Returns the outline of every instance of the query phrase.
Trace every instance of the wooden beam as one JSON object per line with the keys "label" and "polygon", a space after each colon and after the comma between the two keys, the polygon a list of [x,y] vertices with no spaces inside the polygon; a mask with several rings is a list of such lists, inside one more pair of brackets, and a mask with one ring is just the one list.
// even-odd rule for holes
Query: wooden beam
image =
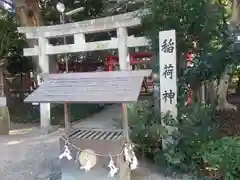
{"label": "wooden beam", "polygon": [[[111,40],[103,41],[84,43],[80,45],[75,44],[63,45],[56,46],[48,45],[48,46],[45,50],[46,55],[58,54],[67,53],[83,52],[88,51],[106,50],[109,49],[117,49],[118,47],[118,39],[115,39]],[[130,47],[136,47],[147,46],[149,45],[148,41],[149,40],[144,37],[129,37],[127,42],[127,46]],[[38,56],[40,53],[40,48],[37,46],[33,47],[35,48],[25,48],[24,51],[24,56]]]}

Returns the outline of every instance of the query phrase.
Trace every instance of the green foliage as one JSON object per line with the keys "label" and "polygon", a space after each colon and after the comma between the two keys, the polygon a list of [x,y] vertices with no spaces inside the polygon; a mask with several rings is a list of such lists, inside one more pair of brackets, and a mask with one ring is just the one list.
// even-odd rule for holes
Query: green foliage
{"label": "green foliage", "polygon": [[[239,154],[240,150],[240,137],[226,137],[218,139],[218,128],[219,128],[211,107],[200,104],[193,104],[186,106],[179,107],[179,116],[173,124],[171,116],[161,116],[155,113],[148,102],[142,102],[133,104],[128,107],[128,112],[131,131],[131,137],[134,143],[136,143],[138,148],[142,154],[152,159],[157,164],[161,166],[167,167],[167,170],[178,172],[178,171],[188,173],[199,178],[204,177],[206,167],[211,168],[215,168],[219,170],[220,174],[224,175],[226,180],[232,179],[234,180],[239,178],[240,170],[240,158]],[[161,146],[161,139],[166,137],[168,134],[166,128],[161,125],[161,118],[168,125],[179,129],[172,136],[175,141],[169,144],[166,150],[162,151]]]}
{"label": "green foliage", "polygon": [[[200,171],[204,166],[204,162],[200,150],[203,146],[211,141],[216,139],[216,131],[218,127],[214,121],[213,113],[211,107],[200,104],[194,104],[187,106],[183,106],[179,107],[179,117],[174,121],[170,116],[157,114],[153,111],[153,109],[148,102],[142,102],[133,104],[129,107],[128,113],[131,130],[131,137],[134,143],[136,143],[142,154],[143,154],[152,159],[158,165],[167,167],[167,169],[177,171],[191,172],[196,175],[199,175]],[[168,125],[179,129],[172,136],[175,141],[173,143],[169,143],[167,149],[163,151],[161,147],[162,142],[162,138],[168,136],[168,132],[166,128],[160,124],[162,119]]]}
{"label": "green foliage", "polygon": [[215,134],[215,129],[213,121],[212,111],[211,108],[200,104],[192,104],[179,110],[179,116],[176,123],[173,125],[179,130],[175,133],[173,137],[175,140],[173,144],[169,144],[169,146],[163,157],[163,152],[156,155],[155,159],[158,164],[162,162],[164,158],[168,162],[164,165],[171,166],[171,168],[194,172],[195,171],[200,169],[202,165],[202,161],[198,151],[203,144],[208,142],[214,138]]}
{"label": "green foliage", "polygon": [[[64,5],[65,4],[66,9],[65,12],[67,12],[80,7],[84,7],[84,11],[82,12],[77,13],[66,19],[67,21],[70,19],[75,22],[90,19],[95,18],[101,16],[103,16],[102,15],[104,8],[104,1],[100,0],[97,1],[93,0],[84,1],[68,0],[63,0],[61,1]],[[56,7],[57,1],[53,0],[42,0],[40,1],[41,7],[41,11],[43,22],[46,24],[51,24],[51,25],[60,23],[60,14],[57,10]]]}
{"label": "green foliage", "polygon": [[[70,16],[64,16],[65,22],[63,23],[75,22],[91,19],[102,17],[104,16],[105,1],[101,0],[90,0],[86,1],[66,0],[61,0],[61,1],[65,6],[65,13],[78,8],[83,7],[84,7],[84,10]],[[57,11],[56,6],[58,2],[59,1],[51,0],[40,0],[41,8],[41,14],[42,22],[46,25],[53,25],[62,23],[61,21],[60,23],[60,16],[61,14]],[[105,33],[96,34],[86,35],[86,41],[101,40],[107,39],[109,35],[110,34],[103,32]],[[62,42],[61,38],[55,38],[51,39],[51,44],[57,44],[61,42]],[[73,39],[67,37],[67,42],[69,42]]]}
{"label": "green foliage", "polygon": [[22,38],[19,35],[17,31],[17,26],[15,18],[12,14],[7,11],[0,9],[0,38],[1,42],[0,51],[0,57],[3,58],[10,56],[8,52],[13,53],[14,50],[19,47],[21,43],[24,43]]}
{"label": "green foliage", "polygon": [[[222,35],[226,32],[227,28],[225,13],[225,8],[217,3],[212,3],[212,0],[202,0],[198,1],[184,0],[177,1],[171,0],[167,1],[161,0],[147,0],[146,3],[146,8],[150,9],[150,14],[145,15],[142,20],[146,35],[149,37],[152,43],[155,50],[158,51],[157,47],[158,41],[158,32],[164,30],[175,29],[177,33],[178,52],[186,52],[190,49],[194,50],[211,52],[213,48],[217,48],[216,47],[222,39]],[[197,44],[197,50],[193,44],[194,40]]]}
{"label": "green foliage", "polygon": [[146,101],[141,102],[132,104],[128,107],[128,112],[129,124],[131,128],[131,137],[134,143],[136,143],[139,148],[141,152],[141,153],[147,156],[153,156],[158,152],[160,151],[161,147],[161,141],[162,137],[164,137],[168,134],[166,129],[161,125],[161,118],[159,114],[158,115],[154,113],[153,109],[150,104]]}
{"label": "green foliage", "polygon": [[[11,66],[11,65],[15,63],[22,62],[21,60],[25,60],[25,62],[29,62],[23,56],[22,50],[25,46],[26,48],[26,43],[23,37],[18,34],[17,29],[17,25],[16,21],[15,16],[7,11],[0,9],[0,55],[1,65],[5,65],[7,64]],[[27,67],[25,63],[20,66],[21,67],[25,67],[21,69],[23,69]]]}
{"label": "green foliage", "polygon": [[184,74],[185,82],[191,84],[194,88],[194,86],[199,85],[199,83],[207,80],[218,79],[221,77],[222,73],[228,65],[235,65],[239,64],[239,53],[234,52],[232,48],[234,45],[232,41],[228,39],[226,39],[224,44],[221,47],[221,48],[211,53],[205,54],[201,54],[196,56],[193,61],[194,65],[193,67],[188,67],[184,72]]}
{"label": "green foliage", "polygon": [[[158,56],[158,32],[164,30],[175,29],[177,34],[177,52],[178,66],[179,70],[183,67],[186,53],[190,50],[196,55],[194,61],[195,67],[187,69],[184,75],[187,82],[194,85],[199,83],[201,81],[214,78],[220,75],[224,70],[227,64],[232,64],[236,60],[231,52],[232,42],[229,38],[228,25],[229,12],[227,12],[227,8],[217,2],[210,0],[201,0],[197,1],[187,0],[178,0],[180,1],[171,0],[167,1],[163,0],[146,0],[146,6],[150,11],[149,13],[144,15],[142,18],[143,27],[145,35],[150,39],[154,51]],[[184,74],[178,74],[181,76]]]}
{"label": "green foliage", "polygon": [[[124,2],[118,1],[115,2],[115,3],[107,1],[101,0],[89,0],[85,1],[67,0],[61,0],[62,3],[65,4],[66,9],[65,12],[68,12],[75,9],[80,7],[84,7],[84,11],[79,12],[70,16],[65,16],[65,23],[70,22],[75,22],[92,19],[99,18],[107,16],[111,16],[111,15],[123,13],[127,11],[132,11],[138,9],[143,6],[141,5],[144,3],[138,2],[133,3],[122,1]],[[41,14],[43,22],[46,25],[60,24],[60,14],[57,10],[56,7],[57,1],[53,0],[40,0],[41,10]],[[86,39],[87,41],[91,41],[96,40],[96,41],[105,40],[110,37],[112,37],[117,33],[114,31],[112,32],[107,32],[109,33],[104,32],[96,34],[86,35]],[[135,34],[143,31],[139,27],[138,29],[134,29]],[[130,35],[132,30],[132,29],[130,29]]]}
{"label": "green foliage", "polygon": [[239,179],[240,177],[240,158],[239,154],[240,150],[240,137],[223,137],[223,138],[213,141],[213,140],[206,144],[203,144],[199,151],[200,155],[203,160],[204,163],[208,165],[208,167],[215,169],[216,169],[222,173],[224,177],[224,179],[228,180],[232,180]]}
{"label": "green foliage", "polygon": [[[234,32],[229,32],[228,20],[230,15],[229,10],[229,3],[226,7],[218,2],[210,0],[201,0],[197,1],[189,0],[178,0],[180,1],[170,0],[166,1],[162,0],[146,0],[145,7],[149,9],[149,13],[142,16],[142,22],[145,35],[150,39],[154,51],[158,55],[159,51],[158,36],[159,31],[175,29],[177,37],[177,54],[179,73],[179,83],[185,82],[179,86],[179,92],[182,96],[178,98],[179,102],[178,106],[179,116],[173,123],[172,118],[168,120],[164,123],[179,129],[171,136],[175,141],[169,144],[167,149],[164,152],[151,150],[155,151],[154,158],[155,162],[160,165],[166,165],[176,171],[176,169],[197,175],[203,175],[201,169],[205,168],[206,162],[213,167],[218,167],[225,176],[225,179],[234,179],[239,172],[239,159],[236,152],[239,152],[239,140],[230,137],[226,138],[218,139],[217,135],[218,125],[212,108],[208,106],[196,103],[186,106],[184,105],[184,101],[187,90],[186,83],[192,85],[190,87],[199,86],[200,82],[221,77],[222,73],[228,65],[234,65],[239,64],[239,54],[236,50]],[[185,55],[190,49],[196,57],[193,59],[194,67],[188,68],[181,71],[185,66]]]}
{"label": "green foliage", "polygon": [[[12,122],[21,123],[35,123],[40,121],[40,107],[38,106],[33,106],[30,104],[24,103],[26,104],[21,104],[21,109],[19,108],[19,104],[15,106],[9,108],[11,119]],[[78,121],[87,117],[95,113],[101,112],[100,111],[104,108],[102,107],[101,107],[97,104],[70,104],[69,106],[71,114],[70,113],[70,118],[72,122]],[[54,125],[58,125],[60,121],[60,120],[64,119],[64,108],[62,104],[56,106],[51,109],[51,124]]]}
{"label": "green foliage", "polygon": [[171,170],[183,172],[190,172],[194,175],[200,177],[204,177],[204,170],[206,167],[216,169],[227,179],[238,179],[240,172],[240,160],[239,156],[240,148],[240,137],[224,137],[219,139],[218,131],[219,127],[214,115],[211,107],[206,105],[198,104],[192,104],[185,107],[179,108],[179,116],[177,119],[177,123],[171,124],[179,130],[173,134],[173,138],[175,141],[169,145],[167,149],[163,152],[159,152],[155,154],[155,162],[160,165],[165,165]]}

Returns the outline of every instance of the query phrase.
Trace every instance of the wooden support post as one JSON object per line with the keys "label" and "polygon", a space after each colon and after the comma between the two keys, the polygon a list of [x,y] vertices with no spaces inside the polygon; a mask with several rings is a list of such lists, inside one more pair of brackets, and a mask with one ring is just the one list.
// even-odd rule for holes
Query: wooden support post
{"label": "wooden support post", "polygon": [[[127,38],[128,36],[127,29],[122,27],[117,29],[118,46],[119,60],[120,70],[122,71],[126,71],[130,70],[130,64],[128,54]],[[122,106],[123,124],[124,135],[126,139],[126,142],[129,143],[129,130],[128,119],[127,104],[123,103]],[[124,173],[124,175],[120,177],[122,178],[119,180],[130,180],[130,169],[128,168],[120,168],[124,171],[127,171],[122,173]],[[122,166],[128,166],[128,164],[124,163],[126,164]]]}
{"label": "wooden support post", "polygon": [[[39,66],[42,73],[49,73],[49,57],[45,54],[46,50],[45,48],[49,46],[48,39],[46,38],[40,37],[38,38],[39,50],[40,48],[39,57]],[[51,127],[51,122],[50,107],[50,103],[40,103],[40,123],[42,128],[46,128],[47,129]]]}

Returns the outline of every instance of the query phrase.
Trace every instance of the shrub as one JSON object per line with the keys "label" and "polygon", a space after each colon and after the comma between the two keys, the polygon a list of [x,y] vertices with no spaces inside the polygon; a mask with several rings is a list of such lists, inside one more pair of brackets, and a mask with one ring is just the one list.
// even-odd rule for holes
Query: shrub
{"label": "shrub", "polygon": [[216,126],[213,114],[211,107],[196,103],[197,104],[192,104],[186,107],[179,108],[179,116],[174,126],[179,129],[174,136],[175,141],[169,145],[165,152],[161,152],[155,156],[155,162],[162,165],[163,158],[166,166],[173,168],[175,171],[176,169],[187,172],[192,172],[195,174],[199,174],[199,170],[203,167],[203,162],[199,152],[199,150],[203,145],[216,138],[216,134],[217,126]]}
{"label": "shrub", "polygon": [[154,110],[148,101],[140,101],[142,102],[134,103],[128,106],[128,113],[129,123],[131,130],[131,138],[138,148],[142,154],[142,155],[154,158],[155,154],[161,150],[161,141],[162,137],[166,136],[167,132],[165,128],[161,125],[161,117],[160,115],[155,113]]}
{"label": "shrub", "polygon": [[[129,123],[131,128],[131,137],[134,143],[136,143],[141,153],[151,158],[157,164],[162,165],[173,168],[176,172],[176,169],[186,171],[197,172],[201,169],[203,165],[203,161],[200,155],[199,150],[202,146],[202,145],[207,143],[216,138],[215,135],[216,135],[215,131],[218,126],[215,126],[213,113],[211,107],[200,104],[193,104],[189,106],[179,107],[179,116],[177,120],[173,120],[170,116],[166,115],[164,116],[154,112],[154,108],[146,101],[137,103],[131,104],[128,108]],[[167,150],[163,151],[161,150],[162,142],[162,138],[168,135],[167,129],[161,125],[161,119],[166,122],[164,123],[178,128],[177,133],[174,133],[173,137],[175,141],[171,144],[169,144]]]}
{"label": "shrub", "polygon": [[227,180],[231,180],[238,179],[240,178],[240,155],[239,157],[240,149],[240,137],[238,136],[236,137],[224,137],[220,139],[216,140],[213,140],[206,144],[202,144],[202,146],[199,152],[200,155],[203,160],[204,164],[206,165],[208,169],[212,169],[216,171],[221,175]]}
{"label": "shrub", "polygon": [[[171,117],[166,115],[164,116],[156,113],[147,101],[133,104],[128,107],[129,122],[131,129],[131,137],[134,143],[136,143],[140,152],[153,160],[156,164],[167,167],[167,170],[171,170],[190,173],[197,178],[206,176],[206,167],[212,169],[217,169],[217,172],[225,178],[223,179],[232,180],[239,179],[240,173],[240,137],[224,137],[219,139],[218,133],[219,126],[218,126],[214,112],[211,107],[202,104],[194,103],[188,106],[179,107],[179,115],[177,119],[173,121]],[[174,143],[168,143],[168,148],[164,152],[161,148],[162,143],[161,139],[168,135],[166,128],[161,125],[161,118],[167,124],[178,128],[177,132],[173,134]]]}

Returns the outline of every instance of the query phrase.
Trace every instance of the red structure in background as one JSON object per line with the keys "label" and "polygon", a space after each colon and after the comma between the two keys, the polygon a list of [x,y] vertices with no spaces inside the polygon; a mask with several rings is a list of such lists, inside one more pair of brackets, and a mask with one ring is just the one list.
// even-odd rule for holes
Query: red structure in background
{"label": "red structure in background", "polygon": [[[102,67],[104,67],[104,63],[96,61],[96,62],[89,61],[86,61],[82,62],[72,62],[68,64],[68,68],[69,72],[89,72],[96,71],[99,66]],[[61,73],[65,72],[66,68],[66,67],[65,63],[57,63],[57,70],[60,74]]]}
{"label": "red structure in background", "polygon": [[[135,53],[130,53],[130,62],[132,66],[140,64],[147,64],[149,60],[143,60],[143,58],[147,58],[151,59],[152,57],[152,53],[148,52],[133,52]],[[112,55],[108,55],[106,58],[107,70],[110,71],[114,71],[115,69],[119,64],[119,57],[117,56]]]}
{"label": "red structure in background", "polygon": [[[70,72],[88,72],[95,71],[99,68],[97,67],[102,67],[106,71],[113,71],[119,68],[119,57],[117,56],[111,55],[107,55],[104,63],[97,61],[91,62],[93,61],[74,62],[70,62],[68,67]],[[132,70],[143,69],[147,69],[152,60],[152,53],[148,52],[133,52],[135,53],[130,53],[130,59]],[[29,72],[22,76],[21,79],[22,83],[24,87],[24,91],[29,92],[36,88],[31,72]],[[154,84],[154,80],[150,77],[145,77],[142,87],[141,91],[141,95],[148,95],[152,93],[153,92]],[[187,67],[191,67],[193,64],[192,62],[193,58],[193,54],[190,50],[186,55],[187,65]],[[188,97],[185,105],[189,105],[192,101],[193,93],[190,87],[189,86],[188,93]],[[65,63],[57,63],[57,71],[62,74],[65,70]],[[11,90],[10,85],[11,87],[10,82],[9,87]]]}
{"label": "red structure in background", "polygon": [[[152,60],[152,53],[148,52],[133,52],[135,53],[130,53],[129,58],[130,56],[130,63],[132,70],[143,69],[148,69],[149,67],[149,65]],[[119,56],[109,55],[106,57],[106,70],[109,71],[113,71],[117,69],[119,69]],[[144,81],[143,82],[141,91],[140,95],[148,95],[152,93],[153,92],[154,84],[152,77],[145,77]],[[147,59],[144,59],[145,58]]]}
{"label": "red structure in background", "polygon": [[[194,55],[192,51],[189,51],[187,54],[187,58],[185,59],[189,62],[187,62],[187,67],[192,67],[193,65],[193,61],[192,63],[193,58],[193,54]],[[188,90],[188,97],[186,103],[186,105],[189,105],[191,103],[193,96],[193,92],[191,88],[190,87],[189,85]]]}

